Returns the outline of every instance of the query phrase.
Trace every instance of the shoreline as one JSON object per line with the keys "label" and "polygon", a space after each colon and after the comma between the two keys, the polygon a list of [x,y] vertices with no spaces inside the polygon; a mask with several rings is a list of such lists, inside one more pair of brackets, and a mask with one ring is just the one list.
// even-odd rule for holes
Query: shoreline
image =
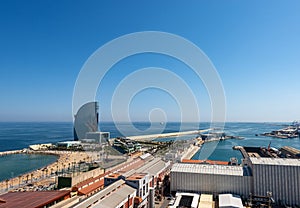
{"label": "shoreline", "polygon": [[41,185],[45,185],[55,181],[55,172],[60,170],[64,170],[71,166],[69,164],[74,164],[79,162],[88,160],[91,156],[86,153],[88,152],[68,151],[51,150],[39,151],[31,151],[17,150],[11,151],[1,152],[0,157],[11,154],[29,154],[50,155],[54,155],[58,157],[55,162],[45,165],[35,170],[24,173],[19,174],[18,176],[0,181],[0,192],[5,192],[15,190],[25,186],[29,184],[37,185],[37,186]]}
{"label": "shoreline", "polygon": [[14,178],[18,178],[20,175],[24,175],[29,174],[37,170],[43,169],[44,168],[52,164],[57,162],[59,159],[60,155],[51,153],[44,153],[26,152],[21,151],[17,153],[5,154],[0,155],[0,159],[1,157],[5,157],[11,155],[35,155],[46,156],[44,155],[54,156],[56,157],[54,161],[55,162],[50,162],[44,165],[25,172],[23,172],[12,177],[4,179],[5,180],[0,180],[0,184],[1,183],[6,180],[8,179],[9,180]]}

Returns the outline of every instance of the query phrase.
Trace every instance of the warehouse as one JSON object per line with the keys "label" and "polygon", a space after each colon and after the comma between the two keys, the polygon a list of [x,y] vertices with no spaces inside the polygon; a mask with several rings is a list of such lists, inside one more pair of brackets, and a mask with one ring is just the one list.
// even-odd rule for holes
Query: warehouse
{"label": "warehouse", "polygon": [[300,159],[272,158],[256,158],[250,157],[253,174],[254,195],[265,195],[269,192],[273,193],[272,194],[272,198],[278,203],[282,203],[290,205],[300,205],[300,175],[299,177],[300,169]]}
{"label": "warehouse", "polygon": [[251,192],[251,171],[248,171],[248,168],[237,166],[214,165],[200,164],[190,164],[178,163],[174,164],[171,170],[171,192],[181,191],[185,192],[204,193],[209,193],[215,196],[221,193],[231,193],[243,196],[248,197]]}

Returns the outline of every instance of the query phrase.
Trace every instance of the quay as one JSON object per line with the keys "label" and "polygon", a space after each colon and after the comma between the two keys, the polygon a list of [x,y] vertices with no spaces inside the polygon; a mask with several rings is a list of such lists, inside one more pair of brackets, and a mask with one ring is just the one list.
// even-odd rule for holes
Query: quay
{"label": "quay", "polygon": [[212,129],[205,129],[201,130],[197,130],[187,131],[178,132],[166,133],[156,134],[146,135],[130,136],[126,137],[126,138],[137,141],[143,141],[147,140],[150,141],[155,139],[162,138],[174,137],[187,135],[200,134],[204,132],[210,131]]}
{"label": "quay", "polygon": [[182,157],[181,161],[184,160],[191,160],[194,155],[201,149],[201,146],[194,145],[190,147],[185,153]]}

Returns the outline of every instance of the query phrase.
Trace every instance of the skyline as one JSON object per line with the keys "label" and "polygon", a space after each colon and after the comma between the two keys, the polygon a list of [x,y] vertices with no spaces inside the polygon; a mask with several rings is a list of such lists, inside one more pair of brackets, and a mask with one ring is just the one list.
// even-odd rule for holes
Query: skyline
{"label": "skyline", "polygon": [[[82,67],[91,54],[105,43],[125,34],[143,31],[163,31],[181,36],[194,43],[207,55],[214,65],[222,81],[226,97],[227,121],[291,121],[300,119],[299,105],[300,101],[298,94],[300,87],[299,79],[300,75],[300,13],[300,3],[296,1],[283,2],[279,1],[255,1],[250,3],[233,1],[193,2],[188,4],[169,1],[150,3],[136,1],[131,6],[121,1],[114,3],[91,1],[87,4],[86,2],[56,1],[2,1],[0,8],[1,35],[0,64],[0,88],[1,98],[0,121],[72,121],[72,97],[76,79]],[[203,122],[209,120],[210,104],[208,95],[203,85],[184,64],[168,57],[154,54],[139,54],[122,60],[113,67],[99,86],[96,97],[100,105],[100,120],[110,120],[110,99],[117,85],[127,76],[140,68],[149,67],[160,67],[168,69],[176,74],[189,84],[200,106],[200,113]],[[149,111],[158,108],[165,110],[170,121],[176,121],[180,116],[180,111],[171,96],[160,90],[147,89],[136,95],[130,107],[132,120],[147,120]]]}

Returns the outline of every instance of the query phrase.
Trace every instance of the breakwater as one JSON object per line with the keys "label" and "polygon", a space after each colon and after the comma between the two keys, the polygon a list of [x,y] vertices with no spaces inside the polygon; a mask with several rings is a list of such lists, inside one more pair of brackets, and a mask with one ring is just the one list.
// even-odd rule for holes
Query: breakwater
{"label": "breakwater", "polygon": [[201,133],[210,131],[212,129],[205,129],[201,130],[196,130],[188,131],[176,132],[168,133],[154,134],[148,135],[130,136],[125,137],[132,140],[140,141],[144,141],[147,140],[149,141],[160,138],[176,137],[181,136],[188,135],[192,135],[201,134]]}

